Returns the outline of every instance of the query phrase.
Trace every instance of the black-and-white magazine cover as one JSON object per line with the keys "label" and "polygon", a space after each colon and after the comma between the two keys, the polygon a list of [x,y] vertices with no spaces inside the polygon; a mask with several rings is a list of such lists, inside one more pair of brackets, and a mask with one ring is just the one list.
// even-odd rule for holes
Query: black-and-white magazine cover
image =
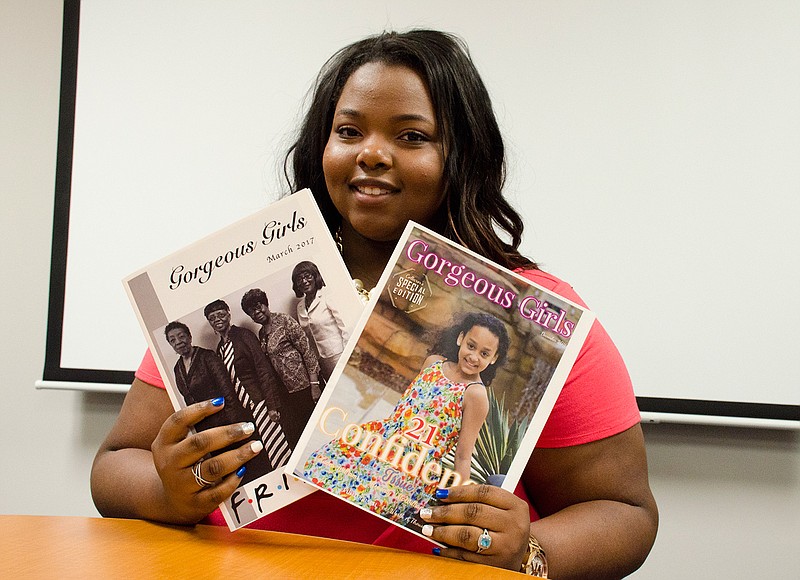
{"label": "black-and-white magazine cover", "polygon": [[253,422],[256,428],[250,439],[262,441],[264,449],[247,463],[241,485],[220,508],[230,529],[235,530],[312,492],[314,488],[283,473],[286,465],[364,307],[310,191],[303,189],[126,277],[123,281],[176,411],[196,402],[224,397],[222,410],[197,424],[198,430],[239,422]]}
{"label": "black-and-white magazine cover", "polygon": [[437,488],[472,483],[488,483],[513,491],[594,320],[592,312],[412,222],[407,226],[333,374],[332,385],[323,394],[285,471],[339,498],[421,536],[423,523],[418,512],[431,501]]}

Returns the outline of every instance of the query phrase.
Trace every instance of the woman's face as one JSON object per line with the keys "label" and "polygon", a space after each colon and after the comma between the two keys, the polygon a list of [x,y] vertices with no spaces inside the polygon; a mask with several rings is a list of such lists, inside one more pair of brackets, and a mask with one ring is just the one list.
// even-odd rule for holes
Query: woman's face
{"label": "woman's face", "polygon": [[261,325],[268,324],[270,317],[270,311],[267,305],[263,303],[256,303],[247,313],[250,318],[256,323]]}
{"label": "woman's face", "polygon": [[302,271],[297,274],[296,279],[296,283],[298,288],[305,294],[309,294],[314,292],[317,290],[316,286],[316,282],[314,273],[307,271]]}
{"label": "woman's face", "polygon": [[492,331],[482,326],[473,326],[465,333],[460,334],[458,340],[459,349],[458,360],[459,369],[466,375],[471,376],[477,375],[497,360],[497,353],[499,345],[499,339]]}
{"label": "woman's face", "polygon": [[174,328],[168,332],[166,337],[168,342],[179,356],[187,356],[191,353],[192,347],[191,337],[181,328]]}
{"label": "woman's face", "polygon": [[219,334],[224,334],[230,329],[230,312],[223,309],[213,311],[208,314],[207,319],[211,327]]}
{"label": "woman's face", "polygon": [[323,156],[323,168],[327,187],[332,200],[343,219],[361,235],[374,241],[392,241],[398,239],[409,219],[433,228],[444,197],[443,186],[444,155],[442,137],[427,87],[419,75],[408,67],[372,62],[359,67],[346,82],[336,105],[331,130]]}

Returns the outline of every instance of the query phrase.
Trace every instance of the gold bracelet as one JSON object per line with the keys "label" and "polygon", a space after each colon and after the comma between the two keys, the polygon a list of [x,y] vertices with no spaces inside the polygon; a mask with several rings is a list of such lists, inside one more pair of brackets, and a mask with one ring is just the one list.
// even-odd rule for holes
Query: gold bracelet
{"label": "gold bracelet", "polygon": [[528,547],[521,567],[519,571],[527,575],[536,576],[542,578],[548,578],[548,567],[546,557],[544,551],[536,539],[533,535],[529,535]]}

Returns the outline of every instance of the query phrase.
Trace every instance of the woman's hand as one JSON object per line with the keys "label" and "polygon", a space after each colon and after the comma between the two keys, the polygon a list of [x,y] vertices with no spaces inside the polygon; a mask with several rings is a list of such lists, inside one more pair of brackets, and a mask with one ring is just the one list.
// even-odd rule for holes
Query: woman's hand
{"label": "woman's hand", "polygon": [[[419,514],[428,524],[423,529],[423,534],[438,542],[452,547],[440,549],[443,556],[519,571],[527,548],[530,529],[530,517],[527,503],[512,493],[495,486],[485,485],[464,485],[437,491],[437,496],[443,504],[422,509]],[[485,528],[491,538],[491,545],[477,553],[479,546],[478,541]]]}
{"label": "woman's hand", "polygon": [[213,511],[217,505],[228,498],[241,481],[236,473],[243,464],[258,453],[249,442],[244,442],[234,449],[203,461],[198,474],[213,485],[201,489],[192,472],[194,464],[209,453],[247,438],[250,427],[244,429],[242,423],[213,428],[193,435],[189,430],[199,421],[222,408],[207,401],[192,405],[181,411],[174,412],[166,391],[149,385],[136,378],[125,399],[116,422],[98,451],[92,469],[91,481],[92,497],[99,512],[105,517],[138,518],[174,524],[194,524]]}
{"label": "woman's hand", "polygon": [[261,451],[264,446],[258,441],[252,441],[213,457],[208,457],[209,453],[220,450],[251,435],[255,429],[253,423],[238,423],[193,433],[189,430],[198,422],[220,410],[225,400],[216,399],[194,404],[169,416],[163,424],[151,446],[155,468],[164,486],[164,498],[171,513],[180,521],[195,522],[209,514],[222,502],[231,496],[239,484],[244,473],[244,464]]}

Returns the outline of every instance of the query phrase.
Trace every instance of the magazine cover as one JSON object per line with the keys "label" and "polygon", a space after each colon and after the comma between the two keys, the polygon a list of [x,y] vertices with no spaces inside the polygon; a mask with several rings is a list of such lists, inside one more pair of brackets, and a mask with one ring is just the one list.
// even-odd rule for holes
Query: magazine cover
{"label": "magazine cover", "polygon": [[418,512],[431,501],[436,488],[471,483],[488,483],[513,491],[594,319],[589,311],[538,286],[419,225],[409,223],[333,374],[332,385],[324,392],[285,471],[337,497],[420,535],[423,523]]}
{"label": "magazine cover", "polygon": [[263,441],[264,449],[248,462],[240,487],[220,507],[230,529],[235,530],[310,493],[315,489],[283,473],[286,465],[364,307],[311,193],[303,189],[135,273],[123,281],[175,409],[220,396],[226,399],[221,411],[196,424],[198,430],[245,421],[256,425],[251,439]]}

